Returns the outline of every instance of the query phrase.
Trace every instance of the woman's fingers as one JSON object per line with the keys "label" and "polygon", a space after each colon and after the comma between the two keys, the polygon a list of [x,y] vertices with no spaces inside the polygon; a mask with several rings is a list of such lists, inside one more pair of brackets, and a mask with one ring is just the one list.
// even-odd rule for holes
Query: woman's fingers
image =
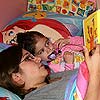
{"label": "woman's fingers", "polygon": [[100,73],[100,45],[96,45],[96,49],[95,47],[93,55],[89,56],[89,52],[86,47],[84,47],[85,59],[85,60],[87,64],[88,70],[89,68],[89,73],[91,74],[96,73],[94,74],[99,73]]}
{"label": "woman's fingers", "polygon": [[98,45],[100,44],[96,45],[96,49],[94,53],[96,53],[100,54],[100,45]]}
{"label": "woman's fingers", "polygon": [[86,62],[88,62],[88,61],[90,58],[88,49],[84,46],[83,45],[85,57]]}

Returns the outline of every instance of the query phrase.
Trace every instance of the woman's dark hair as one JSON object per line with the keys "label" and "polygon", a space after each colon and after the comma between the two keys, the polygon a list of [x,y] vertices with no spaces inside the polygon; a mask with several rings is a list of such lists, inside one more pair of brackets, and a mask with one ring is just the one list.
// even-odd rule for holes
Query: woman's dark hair
{"label": "woman's dark hair", "polygon": [[21,95],[22,95],[22,89],[21,89],[24,85],[24,84],[20,86],[15,85],[12,81],[12,73],[14,72],[15,73],[19,72],[19,65],[21,61],[22,55],[22,48],[16,45],[17,46],[12,46],[7,49],[6,49],[1,52],[0,53],[0,86],[5,88],[11,91],[16,94]]}
{"label": "woman's dark hair", "polygon": [[36,47],[35,48],[37,41],[38,43],[39,39],[44,37],[44,35],[39,32],[35,31],[27,31],[29,32],[22,33],[18,33],[17,36],[17,41],[18,45],[28,51],[34,55],[35,55],[35,51]]}

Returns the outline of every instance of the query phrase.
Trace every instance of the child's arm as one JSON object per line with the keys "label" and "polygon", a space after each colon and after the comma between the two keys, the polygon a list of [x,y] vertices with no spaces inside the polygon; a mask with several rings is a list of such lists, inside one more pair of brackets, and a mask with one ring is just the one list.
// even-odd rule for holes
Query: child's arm
{"label": "child's arm", "polygon": [[67,39],[61,38],[54,42],[54,47],[57,48],[61,49],[64,45],[70,44],[79,46],[83,46],[83,37],[77,36],[71,37],[73,36],[69,36]]}
{"label": "child's arm", "polygon": [[65,38],[62,38],[58,39],[58,40],[54,42],[54,47],[55,49],[59,48],[60,49],[65,45],[70,44],[70,38],[64,39]]}

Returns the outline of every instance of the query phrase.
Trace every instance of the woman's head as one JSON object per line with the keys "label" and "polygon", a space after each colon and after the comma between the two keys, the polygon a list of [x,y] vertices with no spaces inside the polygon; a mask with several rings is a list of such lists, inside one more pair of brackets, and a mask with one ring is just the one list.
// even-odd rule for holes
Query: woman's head
{"label": "woman's head", "polygon": [[44,82],[46,77],[47,77],[48,73],[44,66],[40,64],[41,59],[37,57],[35,57],[27,51],[23,49],[18,46],[12,46],[0,53],[0,86],[1,86],[8,89],[9,90],[17,94],[18,94],[22,95],[28,93],[26,92],[30,92],[28,91],[33,88],[34,89],[39,87],[40,84]]}
{"label": "woman's head", "polygon": [[41,58],[43,60],[48,61],[51,59],[48,59],[48,57],[54,50],[53,44],[52,43],[49,39],[39,32],[35,31],[30,31],[28,32],[23,33],[25,34],[21,33],[17,34],[17,42],[19,46],[30,52],[34,55]]}

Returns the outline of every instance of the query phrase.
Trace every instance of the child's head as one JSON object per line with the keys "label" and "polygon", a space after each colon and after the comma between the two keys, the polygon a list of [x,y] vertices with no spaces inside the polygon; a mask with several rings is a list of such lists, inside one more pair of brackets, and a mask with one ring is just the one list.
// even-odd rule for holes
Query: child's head
{"label": "child's head", "polygon": [[46,37],[42,34],[40,32],[34,31],[31,31],[27,32],[23,33],[25,34],[21,33],[17,34],[17,41],[18,45],[25,49],[31,53],[36,56],[41,57],[42,60],[46,61],[50,61],[50,59],[48,57],[54,50],[52,42]]}

